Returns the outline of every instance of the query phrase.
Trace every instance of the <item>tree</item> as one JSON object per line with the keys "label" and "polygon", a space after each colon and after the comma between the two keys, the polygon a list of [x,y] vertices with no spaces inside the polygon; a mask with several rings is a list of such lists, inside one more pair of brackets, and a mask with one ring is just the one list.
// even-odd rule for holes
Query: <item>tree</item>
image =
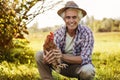
{"label": "tree", "polygon": [[120,20],[116,20],[118,19],[114,20],[113,21],[113,31],[120,31]]}
{"label": "tree", "polygon": [[[2,55],[4,53],[8,52],[11,47],[12,49],[13,44],[12,43],[13,38],[22,38],[22,39],[24,38],[24,34],[28,34],[27,28],[26,25],[32,21],[36,16],[52,8],[56,5],[63,1],[60,1],[54,2],[50,0],[0,0],[0,55]],[[33,11],[35,12],[30,13],[30,11],[37,3],[41,4],[37,7],[38,8]],[[47,2],[51,3],[50,5],[46,5]],[[52,2],[49,2],[50,1]]]}

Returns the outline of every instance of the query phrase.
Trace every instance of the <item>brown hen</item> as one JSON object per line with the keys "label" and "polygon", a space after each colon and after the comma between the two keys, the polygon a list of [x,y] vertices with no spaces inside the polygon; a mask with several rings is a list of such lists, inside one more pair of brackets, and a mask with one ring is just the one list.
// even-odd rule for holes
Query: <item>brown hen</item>
{"label": "brown hen", "polygon": [[[45,41],[45,42],[43,46],[44,53],[46,56],[45,50],[48,51],[55,49],[57,49],[57,47],[54,42],[54,35],[51,31],[49,36],[48,34]],[[67,64],[64,64],[62,63],[60,58],[56,58],[56,60],[53,64],[52,62],[52,67],[53,67],[55,71],[60,72],[61,68],[66,68]]]}

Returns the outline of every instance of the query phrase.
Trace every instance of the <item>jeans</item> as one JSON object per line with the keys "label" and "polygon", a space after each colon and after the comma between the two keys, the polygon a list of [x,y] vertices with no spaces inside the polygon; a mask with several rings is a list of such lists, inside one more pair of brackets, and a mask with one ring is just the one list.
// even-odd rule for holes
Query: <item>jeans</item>
{"label": "jeans", "polygon": [[[61,74],[68,77],[79,78],[79,80],[93,80],[95,75],[95,69],[93,65],[91,64],[87,64],[82,66],[78,65],[68,64],[68,66],[66,68],[62,69],[61,70],[60,74]],[[47,65],[49,64],[44,64],[43,61],[43,52],[37,52],[35,56],[35,59],[37,64],[38,70],[40,74],[42,80],[54,80],[52,74],[52,70],[51,66]]]}

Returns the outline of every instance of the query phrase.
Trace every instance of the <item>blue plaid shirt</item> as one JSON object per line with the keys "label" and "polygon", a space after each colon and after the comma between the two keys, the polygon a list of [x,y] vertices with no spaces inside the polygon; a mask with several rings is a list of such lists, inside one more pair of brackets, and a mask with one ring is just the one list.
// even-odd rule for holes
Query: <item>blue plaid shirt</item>
{"label": "blue plaid shirt", "polygon": [[[82,64],[81,65],[87,64],[88,63],[92,63],[91,60],[91,56],[94,44],[94,40],[92,32],[88,27],[84,26],[83,26],[79,24],[77,30],[76,29],[76,34],[74,39],[73,50],[73,55],[77,56],[81,56],[82,60]],[[54,35],[54,41],[58,48],[59,47],[61,49],[62,53],[65,53],[65,45],[66,45],[65,41],[66,37],[65,39],[66,35],[66,27],[64,26],[62,27],[55,32]]]}

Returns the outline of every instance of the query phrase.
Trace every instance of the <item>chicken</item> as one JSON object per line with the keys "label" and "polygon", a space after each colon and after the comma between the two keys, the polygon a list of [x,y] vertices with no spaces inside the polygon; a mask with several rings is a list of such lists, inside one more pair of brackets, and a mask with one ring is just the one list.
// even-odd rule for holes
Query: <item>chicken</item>
{"label": "chicken", "polygon": [[54,43],[54,35],[51,31],[49,36],[48,34],[45,41],[45,42],[43,46],[43,50],[45,51],[45,50],[49,51],[53,49],[56,49],[57,47]]}
{"label": "chicken", "polygon": [[[45,50],[48,51],[55,49],[57,49],[57,47],[54,42],[54,35],[51,31],[50,33],[51,34],[47,36],[45,42],[43,46],[44,53],[46,56]],[[53,67],[55,71],[60,72],[61,68],[66,68],[67,64],[64,64],[62,63],[60,58],[57,58],[55,62],[52,63],[52,67]]]}

